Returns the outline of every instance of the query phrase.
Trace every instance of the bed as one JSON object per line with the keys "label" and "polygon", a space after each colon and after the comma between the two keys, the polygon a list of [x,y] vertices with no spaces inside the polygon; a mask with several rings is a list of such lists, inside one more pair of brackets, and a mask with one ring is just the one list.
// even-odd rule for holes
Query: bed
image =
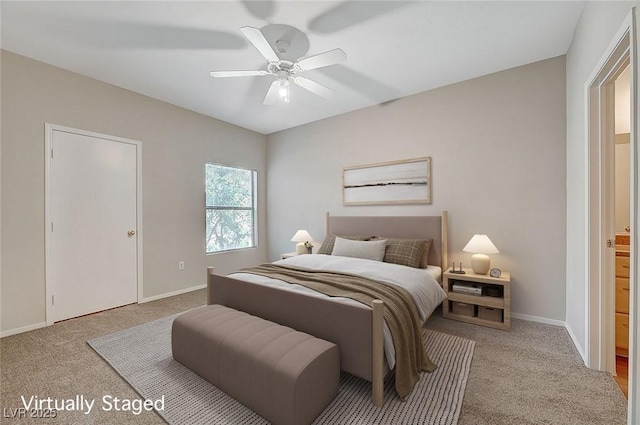
{"label": "bed", "polygon": [[[385,324],[382,317],[383,305],[381,301],[374,301],[371,307],[355,302],[344,302],[321,295],[315,295],[296,290],[288,290],[279,285],[267,285],[257,276],[249,277],[245,273],[226,276],[216,275],[213,268],[208,268],[207,303],[225,305],[310,334],[335,343],[340,349],[342,370],[372,382],[373,403],[380,407],[383,402],[383,380],[390,369],[385,354]],[[354,236],[367,235],[385,238],[410,239],[432,239],[432,243],[426,263],[431,266],[427,272],[437,278],[447,264],[447,213],[437,216],[396,216],[392,217],[370,216],[336,216],[326,215],[326,235]],[[292,263],[306,267],[327,256],[305,255],[275,263]],[[426,321],[433,308],[429,307],[422,318]]]}

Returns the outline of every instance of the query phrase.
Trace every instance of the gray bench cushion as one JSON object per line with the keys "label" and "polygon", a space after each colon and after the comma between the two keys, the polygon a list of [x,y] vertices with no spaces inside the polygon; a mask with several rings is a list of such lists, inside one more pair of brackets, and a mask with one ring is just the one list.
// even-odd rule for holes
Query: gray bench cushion
{"label": "gray bench cushion", "polygon": [[172,329],[172,352],[175,359],[274,424],[286,424],[295,425],[311,423],[337,394],[340,368],[338,347],[334,344],[278,324],[221,305],[210,305],[186,312],[175,319]]}

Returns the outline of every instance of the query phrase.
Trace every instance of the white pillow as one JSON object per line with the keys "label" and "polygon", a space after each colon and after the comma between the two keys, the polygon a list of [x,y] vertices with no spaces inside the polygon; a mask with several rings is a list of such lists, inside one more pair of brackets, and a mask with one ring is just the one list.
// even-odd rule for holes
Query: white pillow
{"label": "white pillow", "polygon": [[366,241],[360,241],[352,240],[336,237],[332,255],[339,256],[352,257],[377,261],[382,261],[385,254],[386,244],[386,240]]}

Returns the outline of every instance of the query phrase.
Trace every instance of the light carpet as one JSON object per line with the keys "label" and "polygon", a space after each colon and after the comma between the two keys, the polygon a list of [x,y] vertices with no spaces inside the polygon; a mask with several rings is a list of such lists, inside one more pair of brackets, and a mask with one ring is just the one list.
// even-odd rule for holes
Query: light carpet
{"label": "light carpet", "polygon": [[[187,424],[264,425],[267,421],[172,358],[170,336],[174,315],[92,340],[87,343],[101,356],[145,399],[157,400],[164,396],[164,410],[157,413],[172,425]],[[440,366],[431,374],[425,372],[406,402],[401,402],[395,393],[392,377],[385,381],[384,397],[385,401],[383,408],[376,408],[371,403],[370,383],[346,373],[341,374],[339,393],[329,406],[315,419],[314,424],[457,424],[473,356],[475,342],[467,339],[424,329],[425,345],[431,359]]]}

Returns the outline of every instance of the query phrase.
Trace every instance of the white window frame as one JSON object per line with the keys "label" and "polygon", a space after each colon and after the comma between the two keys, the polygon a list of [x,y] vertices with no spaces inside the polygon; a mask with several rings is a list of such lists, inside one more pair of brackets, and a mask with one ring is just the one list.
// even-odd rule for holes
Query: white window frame
{"label": "white window frame", "polygon": [[[208,255],[212,255],[237,251],[257,248],[258,244],[258,214],[257,207],[258,203],[257,182],[258,174],[257,170],[231,165],[210,162],[206,162],[205,165],[205,253]],[[209,252],[207,247],[206,232],[206,216],[208,210],[234,210],[251,211],[252,217],[252,245],[247,247],[235,248]],[[224,207],[208,206],[206,198],[207,191],[206,180],[207,166],[211,166],[210,165],[235,169],[246,171],[250,171],[252,176],[252,207]]]}

